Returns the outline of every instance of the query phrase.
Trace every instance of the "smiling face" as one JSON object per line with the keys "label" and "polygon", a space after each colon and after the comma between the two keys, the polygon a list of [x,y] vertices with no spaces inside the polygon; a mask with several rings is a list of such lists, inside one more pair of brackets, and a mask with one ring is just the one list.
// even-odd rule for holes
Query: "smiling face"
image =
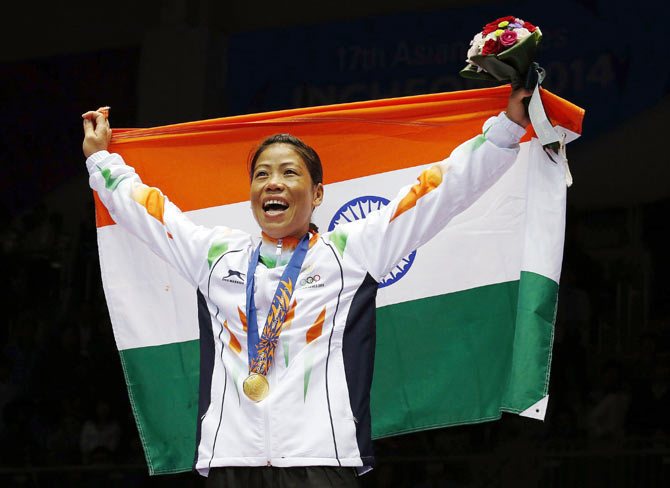
{"label": "smiling face", "polygon": [[321,204],[323,196],[323,187],[321,183],[314,185],[306,164],[290,144],[276,143],[265,148],[256,161],[251,178],[250,201],[255,219],[266,234],[275,239],[290,237],[299,239],[308,231],[313,209]]}

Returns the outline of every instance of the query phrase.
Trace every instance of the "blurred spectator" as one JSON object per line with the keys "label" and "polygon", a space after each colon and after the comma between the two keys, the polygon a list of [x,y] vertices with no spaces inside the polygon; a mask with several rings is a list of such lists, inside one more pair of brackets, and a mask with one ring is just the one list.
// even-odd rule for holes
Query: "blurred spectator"
{"label": "blurred spectator", "polygon": [[[667,416],[670,411],[670,365],[667,360],[657,359],[651,369],[651,373],[649,377],[638,382],[633,390],[634,394],[632,398],[629,417],[631,426],[639,435],[650,436],[656,443],[656,439],[667,441],[670,434],[670,421]],[[667,443],[664,447],[668,447]]]}
{"label": "blurred spectator", "polygon": [[391,486],[400,486],[402,479],[402,474],[396,464],[392,463],[385,463],[375,470],[374,475],[376,479],[375,487],[380,488],[385,488]]}
{"label": "blurred spectator", "polygon": [[437,461],[428,461],[417,469],[416,477],[416,481],[412,484],[412,488],[444,488],[461,485],[458,485],[451,484],[446,475],[444,463]]}
{"label": "blurred spectator", "polygon": [[623,382],[621,365],[615,362],[609,362],[604,366],[601,378],[601,386],[595,394],[596,402],[588,413],[586,419],[586,425],[589,436],[592,440],[609,442],[622,440],[625,434],[625,421],[630,402],[630,396]]}
{"label": "blurred spectator", "polygon": [[6,422],[10,418],[5,414],[7,405],[11,405],[18,393],[18,388],[11,380],[10,376],[11,374],[9,362],[4,357],[0,356],[0,459],[5,459],[9,453],[7,452],[10,448],[10,430]]}
{"label": "blurred spectator", "polygon": [[639,345],[636,352],[634,360],[631,366],[631,378],[635,381],[646,381],[651,377],[653,370],[658,358],[660,338],[658,334],[651,332],[646,332],[641,335]]}
{"label": "blurred spectator", "polygon": [[10,324],[7,341],[2,351],[4,356],[9,362],[11,366],[11,382],[23,390],[29,389],[30,383],[30,378],[36,373],[35,364],[43,352],[37,347],[39,334],[44,330],[39,326],[42,319],[35,309],[25,309],[18,314]]}
{"label": "blurred spectator", "polygon": [[82,457],[85,463],[92,463],[101,462],[101,460],[109,461],[119,446],[119,442],[121,437],[121,431],[119,423],[111,416],[111,409],[109,404],[106,400],[98,399],[96,403],[94,419],[91,419],[84,422],[81,433],[80,442]]}
{"label": "blurred spectator", "polygon": [[39,416],[35,409],[34,401],[24,398],[18,398],[6,405],[3,410],[3,419],[6,426],[6,438],[1,447],[0,462],[6,466],[28,466],[40,462],[40,440],[37,435],[41,429],[36,429],[34,425],[38,422]]}
{"label": "blurred spectator", "polygon": [[[18,392],[18,386],[11,381],[11,371],[9,363],[4,357],[0,356],[0,413],[6,405],[15,399]],[[0,433],[4,432],[4,422],[0,418]]]}
{"label": "blurred spectator", "polygon": [[61,396],[57,413],[54,417],[54,428],[48,440],[48,463],[52,465],[74,465],[79,463],[81,459],[80,450],[80,439],[82,430],[81,411],[81,405],[82,401],[81,396],[77,395],[75,389],[68,392],[64,392]]}

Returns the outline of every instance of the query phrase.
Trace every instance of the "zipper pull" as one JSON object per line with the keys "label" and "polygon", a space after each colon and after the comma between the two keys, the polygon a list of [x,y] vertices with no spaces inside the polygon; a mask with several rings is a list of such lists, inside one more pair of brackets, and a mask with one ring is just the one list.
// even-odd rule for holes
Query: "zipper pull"
{"label": "zipper pull", "polygon": [[276,256],[280,256],[282,252],[283,244],[283,239],[278,239],[277,243],[276,252]]}

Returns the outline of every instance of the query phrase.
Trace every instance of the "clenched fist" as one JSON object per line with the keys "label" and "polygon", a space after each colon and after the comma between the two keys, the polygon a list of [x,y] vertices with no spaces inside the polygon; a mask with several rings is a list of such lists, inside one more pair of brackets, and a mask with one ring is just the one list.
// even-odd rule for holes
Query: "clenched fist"
{"label": "clenched fist", "polygon": [[508,100],[508,106],[506,112],[508,118],[522,127],[526,128],[531,123],[528,113],[527,106],[522,102],[525,98],[530,97],[533,93],[532,89],[518,88],[512,91]]}
{"label": "clenched fist", "polygon": [[102,107],[95,111],[88,111],[82,115],[83,121],[84,138],[82,146],[83,152],[86,158],[97,152],[108,148],[111,138],[112,132],[108,121],[106,115],[110,107]]}

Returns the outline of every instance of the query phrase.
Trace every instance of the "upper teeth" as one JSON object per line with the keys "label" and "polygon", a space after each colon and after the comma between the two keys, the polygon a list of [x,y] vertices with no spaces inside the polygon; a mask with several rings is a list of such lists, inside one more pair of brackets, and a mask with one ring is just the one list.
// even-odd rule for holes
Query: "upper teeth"
{"label": "upper teeth", "polygon": [[287,205],[283,202],[278,200],[268,200],[270,201],[266,201],[265,205],[277,204],[280,205]]}

